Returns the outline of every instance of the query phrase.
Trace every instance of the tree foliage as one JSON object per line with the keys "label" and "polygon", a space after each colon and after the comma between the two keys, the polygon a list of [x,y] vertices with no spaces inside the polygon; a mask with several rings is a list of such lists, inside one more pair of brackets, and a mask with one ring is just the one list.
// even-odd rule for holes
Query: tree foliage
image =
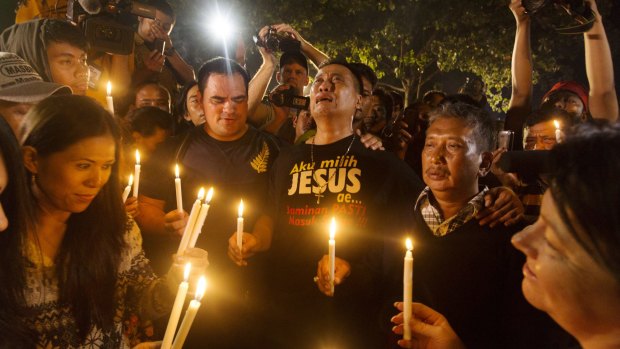
{"label": "tree foliage", "polygon": [[[498,109],[506,108],[510,84],[510,65],[514,38],[515,24],[506,0],[466,1],[440,0],[381,0],[375,1],[353,0],[307,0],[303,1],[271,0],[243,1],[239,0],[227,3],[238,15],[245,18],[245,35],[249,35],[264,25],[283,22],[290,23],[309,41],[329,55],[365,63],[374,68],[382,81],[401,87],[410,101],[417,99],[432,83],[438,75],[454,71],[463,72],[480,76],[487,85],[487,96],[491,105]],[[547,86],[562,74],[574,74],[573,66],[583,66],[583,41],[581,36],[562,37],[555,33],[545,20],[534,21],[532,45],[535,68],[535,82],[543,77],[542,85]],[[611,0],[599,0],[599,9],[610,8]],[[191,7],[199,3],[205,6],[201,0],[179,0]]]}

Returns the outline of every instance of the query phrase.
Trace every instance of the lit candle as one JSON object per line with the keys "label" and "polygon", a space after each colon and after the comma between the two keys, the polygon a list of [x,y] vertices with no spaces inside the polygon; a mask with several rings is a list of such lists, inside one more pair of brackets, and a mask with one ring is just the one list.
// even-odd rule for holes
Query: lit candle
{"label": "lit candle", "polygon": [[131,190],[131,189],[133,182],[133,174],[131,174],[127,185],[125,188],[123,193],[122,196],[123,203],[126,202],[127,199]]}
{"label": "lit candle", "polygon": [[206,279],[203,277],[201,277],[198,282],[195,299],[191,301],[186,311],[185,315],[175,339],[172,348],[177,349],[182,348],[185,340],[193,322],[197,312],[201,305],[201,300],[206,288]]}
{"label": "lit candle", "polygon": [[242,246],[243,242],[242,243],[243,231],[244,220],[243,217],[243,211],[244,207],[243,202],[241,199],[238,210],[237,228],[236,239],[237,245],[240,251],[242,250]]}
{"label": "lit candle", "polygon": [[179,171],[179,167],[177,163],[175,166],[175,189],[176,193],[177,209],[179,213],[182,213],[183,211],[182,193],[181,186],[181,181]]}
{"label": "lit candle", "polygon": [[111,92],[112,88],[111,83],[109,80],[107,83],[107,93],[106,100],[109,112],[113,115],[115,114],[114,107],[113,98]]}
{"label": "lit candle", "polygon": [[134,174],[133,193],[133,197],[138,197],[138,192],[140,176],[140,168],[141,170],[140,161],[140,154],[138,150],[136,148],[135,158],[136,156],[136,161]]}
{"label": "lit candle", "polygon": [[204,196],[204,188],[200,188],[197,199],[193,205],[186,225],[182,237],[177,253],[177,256],[181,256],[184,252],[187,247],[191,237],[192,231],[193,233],[193,228],[198,217],[201,206],[201,202]]}
{"label": "lit candle", "polygon": [[557,143],[561,143],[563,140],[563,136],[562,132],[560,128],[560,123],[556,120],[553,121],[555,128],[555,138]]}
{"label": "lit candle", "polygon": [[413,259],[412,255],[413,245],[411,239],[407,238],[406,241],[406,245],[407,251],[404,260],[403,287],[403,297],[404,307],[403,311],[404,315],[404,327],[403,339],[407,340],[411,340],[411,331],[409,325],[411,319],[412,313],[412,281],[413,263]]}
{"label": "lit candle", "polygon": [[201,233],[205,220],[209,210],[210,204],[213,194],[213,188],[211,187],[208,192],[204,202],[201,206],[199,214],[194,225],[188,247],[190,248],[194,248],[198,237]]}
{"label": "lit candle", "polygon": [[189,286],[188,281],[189,276],[191,268],[191,263],[187,263],[185,266],[184,275],[184,279],[179,285],[177,294],[175,299],[166,330],[161,347],[161,349],[168,349],[171,347],[176,329],[178,324]]}
{"label": "lit candle", "polygon": [[335,290],[334,286],[335,270],[335,240],[336,224],[335,219],[333,216],[332,218],[329,231],[328,252],[329,275],[330,279],[330,286],[331,294],[334,295]]}

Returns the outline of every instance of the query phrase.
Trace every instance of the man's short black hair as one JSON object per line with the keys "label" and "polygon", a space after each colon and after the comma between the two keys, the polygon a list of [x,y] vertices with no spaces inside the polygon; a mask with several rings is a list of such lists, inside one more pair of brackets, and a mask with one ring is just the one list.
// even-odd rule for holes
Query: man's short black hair
{"label": "man's short black hair", "polygon": [[573,125],[573,119],[570,114],[563,109],[558,108],[551,104],[543,104],[543,106],[539,109],[530,114],[526,120],[525,123],[528,128],[540,123],[551,121],[557,119],[562,125],[562,126],[567,128]]}
{"label": "man's short black hair", "polygon": [[445,92],[438,90],[428,90],[423,96],[422,101],[427,104],[429,104],[432,100],[432,98],[436,95],[438,95],[444,98],[447,96]]}
{"label": "man's short black hair", "polygon": [[153,6],[158,10],[162,12],[173,19],[173,22],[177,21],[176,20],[176,15],[173,8],[172,7],[166,0],[153,0],[148,3]]}
{"label": "man's short black hair", "polygon": [[465,121],[467,127],[471,129],[479,152],[488,152],[493,150],[496,143],[496,129],[495,122],[491,116],[484,110],[476,106],[467,103],[459,102],[446,102],[434,109],[429,114],[429,126],[439,118],[456,118]]}
{"label": "man's short black hair", "polygon": [[51,42],[60,43],[66,43],[87,52],[89,47],[88,42],[84,34],[75,26],[67,22],[59,20],[49,20],[44,27],[43,40],[47,47]]}
{"label": "man's short black hair", "polygon": [[210,75],[215,74],[231,75],[240,74],[243,78],[246,90],[246,96],[248,92],[249,76],[246,70],[237,62],[223,57],[217,57],[208,61],[202,65],[198,73],[198,82],[201,93],[203,93]]}
{"label": "man's short black hair", "polygon": [[371,84],[371,90],[375,88],[377,84],[378,80],[378,79],[373,69],[367,65],[363,63],[355,62],[351,63],[350,64],[350,65],[353,69],[357,71],[357,74],[364,78],[366,78]]}
{"label": "man's short black hair", "polygon": [[286,52],[283,52],[280,58],[279,65],[279,70],[283,69],[284,65],[295,63],[300,65],[306,70],[306,74],[308,74],[308,64],[306,56],[302,53],[298,51],[290,51]]}
{"label": "man's short black hair", "polygon": [[352,64],[342,59],[330,59],[320,64],[319,69],[321,69],[326,66],[331,65],[339,65],[343,66],[349,70],[355,78],[354,81],[357,85],[357,89],[360,95],[363,94],[363,84],[360,73],[356,69],[352,67]]}
{"label": "man's short black hair", "polygon": [[159,128],[168,131],[172,130],[173,124],[173,119],[172,115],[156,107],[149,106],[136,109],[127,116],[127,127],[129,132],[137,132],[143,136],[148,137],[154,135],[158,127]]}

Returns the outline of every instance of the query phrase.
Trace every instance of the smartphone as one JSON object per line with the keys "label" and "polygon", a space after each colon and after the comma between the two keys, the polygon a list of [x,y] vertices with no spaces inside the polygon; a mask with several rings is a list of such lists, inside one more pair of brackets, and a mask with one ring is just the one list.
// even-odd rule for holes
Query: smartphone
{"label": "smartphone", "polygon": [[508,151],[512,150],[513,146],[514,136],[514,131],[504,130],[503,131],[499,131],[498,136],[498,149],[500,148],[504,148],[508,150]]}
{"label": "smartphone", "polygon": [[156,50],[162,55],[164,55],[165,47],[165,41],[160,39],[156,39],[154,43],[155,47]]}

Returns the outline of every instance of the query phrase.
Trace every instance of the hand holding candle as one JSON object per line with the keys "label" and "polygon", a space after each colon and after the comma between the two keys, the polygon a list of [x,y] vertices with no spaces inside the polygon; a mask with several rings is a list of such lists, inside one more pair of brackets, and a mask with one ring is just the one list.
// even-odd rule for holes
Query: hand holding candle
{"label": "hand holding candle", "polygon": [[136,162],[134,172],[134,176],[133,197],[138,197],[138,192],[140,176],[141,165],[140,164],[140,154],[138,150],[136,148],[136,152],[135,154],[136,158]]}
{"label": "hand holding candle", "polygon": [[124,190],[124,191],[122,195],[122,199],[123,203],[125,203],[130,193],[133,182],[133,175],[134,174],[130,175],[128,183]]}
{"label": "hand holding candle", "polygon": [[113,115],[115,114],[114,107],[113,99],[112,94],[112,88],[111,83],[112,82],[108,81],[106,90],[107,90],[106,100],[109,112]]}
{"label": "hand holding candle", "polygon": [[193,227],[190,240],[187,248],[194,248],[198,237],[201,233],[202,229],[210,207],[210,202],[212,198],[213,194],[213,188],[211,187],[208,192],[205,201],[201,206],[198,216]]}
{"label": "hand holding candle", "polygon": [[176,195],[177,209],[179,213],[183,213],[183,204],[182,197],[181,182],[178,163],[175,166],[175,189]]}
{"label": "hand holding candle", "polygon": [[178,324],[189,286],[188,282],[189,276],[191,269],[191,263],[186,263],[184,271],[184,279],[179,285],[177,293],[170,316],[162,344],[160,349],[168,349],[171,347],[176,329]]}
{"label": "hand holding candle", "polygon": [[335,290],[334,286],[335,274],[335,238],[336,224],[335,219],[336,218],[332,217],[329,232],[328,250],[329,266],[330,289],[332,296]]}
{"label": "hand holding candle", "polygon": [[406,245],[407,251],[404,260],[403,287],[403,302],[404,308],[403,312],[404,318],[404,324],[408,324],[404,326],[403,339],[410,340],[411,338],[411,330],[409,326],[412,314],[412,283],[413,263],[413,259],[412,255],[413,245],[411,239],[407,238],[406,241]]}
{"label": "hand holding candle", "polygon": [[192,234],[195,223],[198,217],[199,212],[201,207],[201,202],[204,196],[204,188],[200,188],[197,199],[194,203],[191,210],[180,244],[177,253],[178,256],[181,256],[187,248]]}
{"label": "hand holding candle", "polygon": [[239,205],[238,212],[237,225],[236,242],[240,252],[242,256],[243,255],[242,251],[243,237],[244,222],[243,215],[243,211],[244,207],[242,199]]}
{"label": "hand holding candle", "polygon": [[206,279],[203,277],[201,277],[198,282],[197,289],[195,293],[195,299],[191,301],[186,311],[185,315],[178,332],[173,344],[172,348],[177,349],[182,348],[186,338],[188,334],[197,312],[201,305],[201,300],[205,291],[206,287]]}

